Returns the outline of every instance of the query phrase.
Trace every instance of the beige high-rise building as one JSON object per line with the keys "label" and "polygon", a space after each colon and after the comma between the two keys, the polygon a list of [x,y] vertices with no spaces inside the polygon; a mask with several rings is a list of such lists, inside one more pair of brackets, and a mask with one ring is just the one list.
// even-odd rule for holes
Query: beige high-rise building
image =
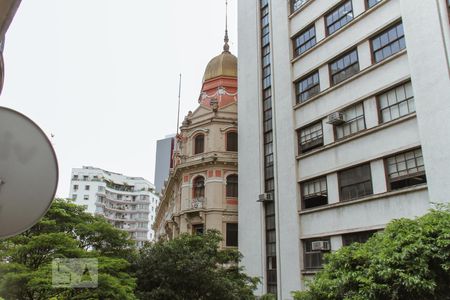
{"label": "beige high-rise building", "polygon": [[201,92],[197,109],[186,116],[180,128],[180,132],[177,136],[173,157],[173,167],[170,171],[169,178],[162,191],[161,200],[154,225],[155,234],[157,239],[171,239],[182,233],[202,233],[206,230],[213,229],[219,230],[224,236],[223,247],[237,247],[237,211],[238,197],[237,154],[237,58],[230,53],[226,34],[224,47],[222,53],[211,60],[207,66],[204,74]]}

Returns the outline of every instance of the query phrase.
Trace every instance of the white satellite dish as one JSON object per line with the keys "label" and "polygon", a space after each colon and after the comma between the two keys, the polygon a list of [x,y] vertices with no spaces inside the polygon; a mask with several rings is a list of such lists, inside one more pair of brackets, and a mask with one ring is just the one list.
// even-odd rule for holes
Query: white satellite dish
{"label": "white satellite dish", "polygon": [[56,156],[51,144],[44,133],[35,123],[25,116],[8,108],[0,107],[0,238],[4,238],[18,234],[28,229],[38,222],[49,208],[55,195],[58,181],[58,168]]}

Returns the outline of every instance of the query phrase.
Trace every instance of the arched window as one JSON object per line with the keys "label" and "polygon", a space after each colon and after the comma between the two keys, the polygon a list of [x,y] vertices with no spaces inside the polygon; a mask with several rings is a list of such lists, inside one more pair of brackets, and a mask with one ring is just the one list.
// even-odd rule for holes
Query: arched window
{"label": "arched window", "polygon": [[205,190],[204,179],[202,176],[199,176],[195,178],[193,182],[193,197],[196,198],[203,198],[205,194]]}
{"label": "arched window", "polygon": [[238,151],[238,139],[237,132],[233,131],[226,133],[226,150],[229,151]]}
{"label": "arched window", "polygon": [[194,154],[204,153],[204,135],[202,134],[200,134],[196,136],[194,142]]}
{"label": "arched window", "polygon": [[238,197],[238,175],[229,175],[226,179],[226,196],[229,197]]}

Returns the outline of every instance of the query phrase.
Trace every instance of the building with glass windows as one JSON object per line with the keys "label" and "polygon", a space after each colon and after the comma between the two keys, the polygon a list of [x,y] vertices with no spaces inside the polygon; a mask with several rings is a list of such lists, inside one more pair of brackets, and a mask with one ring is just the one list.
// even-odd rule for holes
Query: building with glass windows
{"label": "building with glass windows", "polygon": [[159,198],[156,192],[153,184],[141,177],[131,177],[97,168],[94,167],[72,168],[70,194],[69,198],[74,199],[75,203],[86,207],[87,212],[97,215],[103,216],[106,220],[117,228],[128,232],[131,238],[136,241],[137,246],[143,246],[144,242],[149,241],[154,239],[154,233],[150,226],[154,221],[156,208],[159,203]]}
{"label": "building with glass windows", "polygon": [[209,229],[215,229],[222,233],[224,239],[221,247],[236,247],[238,242],[238,231],[237,216],[238,200],[237,149],[237,59],[229,50],[227,33],[222,53],[212,59],[208,64],[205,70],[197,108],[186,116],[176,138],[171,167],[168,180],[162,190],[161,202],[158,208],[154,229],[157,239],[172,239],[183,233],[200,234]]}
{"label": "building with glass windows", "polygon": [[260,0],[239,2],[239,92],[242,99],[239,103],[239,219],[239,249],[245,255],[242,263],[249,275],[263,278],[257,294],[270,292],[278,295],[278,299],[291,299],[290,291],[305,289],[305,281],[321,269],[324,254],[356,241],[363,242],[393,219],[404,217],[412,218],[424,214],[435,203],[448,202],[450,193],[450,141],[448,137],[450,130],[450,26],[447,0],[425,1],[397,0]]}

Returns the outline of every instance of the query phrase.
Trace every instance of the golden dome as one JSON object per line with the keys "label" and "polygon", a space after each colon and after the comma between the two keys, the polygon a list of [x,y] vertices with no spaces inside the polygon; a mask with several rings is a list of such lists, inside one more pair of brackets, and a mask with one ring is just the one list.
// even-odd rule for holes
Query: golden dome
{"label": "golden dome", "polygon": [[237,57],[232,54],[228,51],[224,50],[221,54],[213,58],[208,64],[205,71],[203,78],[203,82],[221,76],[237,77]]}

